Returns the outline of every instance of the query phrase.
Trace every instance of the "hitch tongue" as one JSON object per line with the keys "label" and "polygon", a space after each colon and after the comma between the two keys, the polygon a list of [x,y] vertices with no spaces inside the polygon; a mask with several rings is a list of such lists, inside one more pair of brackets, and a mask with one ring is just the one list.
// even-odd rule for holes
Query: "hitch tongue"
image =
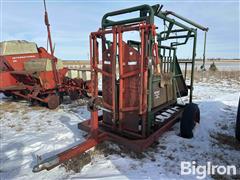
{"label": "hitch tongue", "polygon": [[58,165],[59,165],[59,159],[57,155],[56,155],[54,156],[53,156],[44,160],[40,162],[36,165],[34,166],[32,171],[35,172],[33,173],[39,172],[45,169],[48,170],[49,170]]}
{"label": "hitch tongue", "polygon": [[50,170],[55,167],[66,161],[83,153],[93,147],[100,143],[103,140],[105,140],[101,138],[104,137],[104,134],[100,134],[96,139],[92,137],[81,143],[75,146],[60,153],[46,159],[41,161],[34,166],[32,171],[35,173],[35,172],[39,172],[43,170]]}

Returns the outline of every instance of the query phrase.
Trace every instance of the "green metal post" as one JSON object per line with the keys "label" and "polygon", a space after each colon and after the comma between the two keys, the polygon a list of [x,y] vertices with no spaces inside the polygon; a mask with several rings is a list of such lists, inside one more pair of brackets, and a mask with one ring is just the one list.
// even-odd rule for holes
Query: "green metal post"
{"label": "green metal post", "polygon": [[190,90],[190,94],[189,103],[192,103],[193,87],[194,79],[194,70],[195,64],[196,50],[197,33],[197,31],[195,31],[195,33],[193,41],[193,47],[192,62],[192,71],[191,75]]}
{"label": "green metal post", "polygon": [[206,41],[207,31],[205,31],[204,36],[204,45],[203,58],[203,64],[201,68],[204,70],[205,70],[205,60],[206,46]]}
{"label": "green metal post", "polygon": [[148,45],[149,43],[148,50],[148,57],[151,57],[151,63],[147,62],[149,63],[149,70],[148,87],[148,131],[146,132],[150,133],[152,124],[154,119],[153,120],[153,115],[151,111],[152,111],[152,90],[153,74],[152,65],[153,61],[152,56],[152,46],[154,42],[154,38],[153,37],[151,29],[149,32],[149,41]]}

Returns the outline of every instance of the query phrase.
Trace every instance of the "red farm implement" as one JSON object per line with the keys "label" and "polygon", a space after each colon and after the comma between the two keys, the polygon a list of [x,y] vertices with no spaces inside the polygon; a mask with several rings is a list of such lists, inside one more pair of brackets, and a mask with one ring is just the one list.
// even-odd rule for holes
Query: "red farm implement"
{"label": "red farm implement", "polygon": [[43,47],[38,48],[36,44],[25,41],[9,41],[1,42],[0,45],[1,52],[0,57],[0,92],[2,92],[7,96],[21,97],[30,101],[35,104],[36,103],[43,103],[47,105],[50,109],[54,109],[58,107],[64,95],[69,95],[72,99],[76,99],[82,96],[87,94],[87,89],[89,89],[89,82],[85,82],[81,79],[70,79],[65,76],[69,69],[63,67],[61,60],[57,59],[54,55],[54,50],[53,50],[47,13],[45,8],[45,19],[47,27],[48,33],[48,39],[50,47],[51,53],[48,53],[46,49],[42,48]]}
{"label": "red farm implement", "polygon": [[[33,169],[34,173],[45,169],[49,170],[63,162],[80,154],[100,143],[105,140],[111,141],[125,145],[128,148],[140,152],[146,149],[164,133],[180,120],[180,133],[182,137],[191,138],[193,135],[192,131],[196,123],[200,122],[200,114],[198,106],[192,103],[193,79],[196,50],[197,29],[207,32],[208,29],[170,11],[162,11],[162,6],[158,5],[151,6],[147,5],[143,5],[135,7],[116,11],[105,14],[102,19],[102,27],[96,32],[90,33],[91,84],[92,88],[91,94],[92,98],[88,104],[88,108],[91,112],[91,119],[78,124],[80,129],[89,132],[89,136],[86,141],[68,150],[47,159],[40,161]],[[191,63],[191,71],[190,84],[186,85],[186,77],[183,76],[177,57],[176,48],[189,42],[189,38],[193,40],[192,59],[187,63]],[[135,17],[116,21],[115,17],[121,15],[135,12],[139,12],[139,17]],[[168,29],[161,31],[162,27],[157,27],[154,20],[162,20]],[[102,75],[102,97],[98,93],[100,74]],[[183,97],[188,98],[188,103],[179,103],[178,99]],[[175,42],[176,39],[182,40],[182,42]]]}

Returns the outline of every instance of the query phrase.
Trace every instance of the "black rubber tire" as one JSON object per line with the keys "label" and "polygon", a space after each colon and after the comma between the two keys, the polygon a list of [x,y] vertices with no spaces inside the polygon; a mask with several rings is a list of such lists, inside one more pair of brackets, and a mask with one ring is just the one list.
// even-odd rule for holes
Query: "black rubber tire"
{"label": "black rubber tire", "polygon": [[52,94],[54,95],[49,95],[48,100],[48,101],[47,105],[49,109],[56,109],[60,104],[60,99],[58,95],[56,95]]}
{"label": "black rubber tire", "polygon": [[61,94],[60,93],[59,100],[60,104],[62,104],[64,100],[64,96]]}
{"label": "black rubber tire", "polygon": [[77,91],[71,91],[69,94],[70,99],[73,101],[74,101],[80,98],[79,92]]}
{"label": "black rubber tire", "polygon": [[12,95],[11,93],[7,92],[3,92],[4,96],[9,97],[13,96]]}
{"label": "black rubber tire", "polygon": [[180,122],[180,136],[184,138],[189,138],[189,139],[193,137],[193,133],[192,131],[196,124],[196,123],[200,123],[200,111],[198,105],[193,103],[191,103],[185,106]]}
{"label": "black rubber tire", "polygon": [[38,106],[39,104],[39,102],[37,100],[33,99],[31,99],[30,104],[31,102],[31,106]]}
{"label": "black rubber tire", "polygon": [[239,99],[238,108],[236,122],[236,127],[235,134],[236,138],[240,141],[240,97]]}

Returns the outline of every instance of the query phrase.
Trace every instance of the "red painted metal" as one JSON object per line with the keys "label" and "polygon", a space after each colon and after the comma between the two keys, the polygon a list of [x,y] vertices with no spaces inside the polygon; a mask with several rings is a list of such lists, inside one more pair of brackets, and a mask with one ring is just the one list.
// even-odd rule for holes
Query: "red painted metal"
{"label": "red painted metal", "polygon": [[59,86],[60,84],[59,74],[56,67],[57,59],[54,55],[54,50],[53,48],[51,36],[50,25],[49,21],[48,16],[45,0],[44,1],[45,17],[45,24],[47,27],[48,40],[50,48],[51,56],[52,67],[52,71],[54,78],[55,87]]}
{"label": "red painted metal", "polygon": [[24,63],[32,60],[37,59],[41,62],[41,59],[46,59],[52,58],[52,55],[47,52],[44,48],[40,47],[41,48],[37,48],[38,53],[28,54],[20,54],[14,55],[0,56],[0,69],[3,71],[0,71],[0,92],[6,92],[11,94],[17,96],[24,98],[28,100],[34,99],[35,100],[46,103],[48,102],[47,95],[56,94],[56,92],[68,94],[72,91],[76,91],[81,95],[84,91],[89,92],[86,90],[92,88],[88,83],[78,79],[71,79],[64,77],[68,71],[67,67],[57,70],[59,86],[56,89],[56,83],[53,71],[49,71],[33,72],[25,71],[24,67]]}
{"label": "red painted metal", "polygon": [[[158,129],[153,133],[149,136],[145,138],[133,138],[121,136],[121,135],[115,132],[113,132],[105,128],[105,125],[102,124],[102,116],[99,116],[98,119],[100,123],[99,129],[98,131],[105,134],[105,140],[109,140],[117,143],[125,145],[128,149],[138,152],[142,152],[143,151],[147,148],[153,143],[158,140],[158,139],[163,133],[167,131],[177,122],[179,117],[181,117],[181,116],[183,109],[181,109],[178,113],[166,122],[162,127]],[[91,119],[78,124],[79,129],[89,132],[91,128],[90,122],[92,121],[92,117]]]}
{"label": "red painted metal", "polygon": [[44,160],[39,163],[38,165],[34,166],[33,171],[34,172],[38,172],[44,170],[42,169],[50,170],[55,167],[76,156],[83,153],[93,147],[105,140],[106,140],[106,134],[102,133],[101,133],[96,136],[98,137],[90,137],[85,141],[67,150],[62,152],[57,155]]}
{"label": "red painted metal", "polygon": [[[54,51],[52,43],[50,27],[46,5],[45,0],[44,0],[45,16],[45,25],[47,26],[47,30],[48,40],[50,48],[50,55],[43,47],[37,48],[38,53],[21,54],[0,56],[0,91],[5,93],[22,97],[28,100],[36,100],[42,102],[49,103],[48,106],[55,107],[60,101],[59,96],[62,96],[64,94],[68,94],[70,95],[74,93],[76,96],[79,95],[87,94],[88,91],[86,89],[90,90],[91,87],[89,82],[84,82],[78,79],[70,79],[65,77],[68,70],[67,68],[57,69],[56,64],[58,60],[54,55]],[[25,71],[24,67],[24,63],[28,61],[34,60],[35,59],[41,60],[42,59],[51,59],[52,70],[50,71],[33,72]],[[54,101],[57,103],[50,102],[53,96],[57,96]],[[50,105],[54,103],[54,106]]]}
{"label": "red painted metal", "polygon": [[[142,151],[151,145],[155,141],[176,122],[181,115],[183,108],[177,112],[160,126],[153,130],[153,132],[147,134],[146,126],[147,122],[147,98],[148,76],[148,55],[146,49],[149,39],[148,35],[150,31],[155,31],[155,26],[151,26],[142,21],[141,23],[124,26],[117,26],[107,30],[101,29],[99,31],[91,33],[90,38],[90,52],[91,74],[91,93],[93,99],[98,98],[98,73],[102,73],[102,105],[105,110],[103,111],[103,115],[99,116],[97,108],[92,108],[91,115],[91,119],[78,124],[79,128],[90,133],[90,137],[85,142],[80,144],[73,148],[41,162],[36,165],[34,171],[39,171],[44,169],[48,170],[65,161],[84,152],[88,149],[105,140],[112,141],[126,145],[126,147],[138,152]],[[141,41],[141,47],[140,52],[123,41],[123,32],[136,31],[140,32]],[[99,65],[99,42],[99,38],[102,42],[102,69]],[[112,41],[106,46],[106,34],[112,34]],[[117,59],[118,54],[119,76],[117,76],[118,72],[116,71]],[[153,61],[156,61],[155,65],[157,64],[158,58]],[[141,129],[139,129],[139,125],[141,125]],[[50,162],[51,166],[47,166]],[[158,56],[156,53],[154,57]]]}

